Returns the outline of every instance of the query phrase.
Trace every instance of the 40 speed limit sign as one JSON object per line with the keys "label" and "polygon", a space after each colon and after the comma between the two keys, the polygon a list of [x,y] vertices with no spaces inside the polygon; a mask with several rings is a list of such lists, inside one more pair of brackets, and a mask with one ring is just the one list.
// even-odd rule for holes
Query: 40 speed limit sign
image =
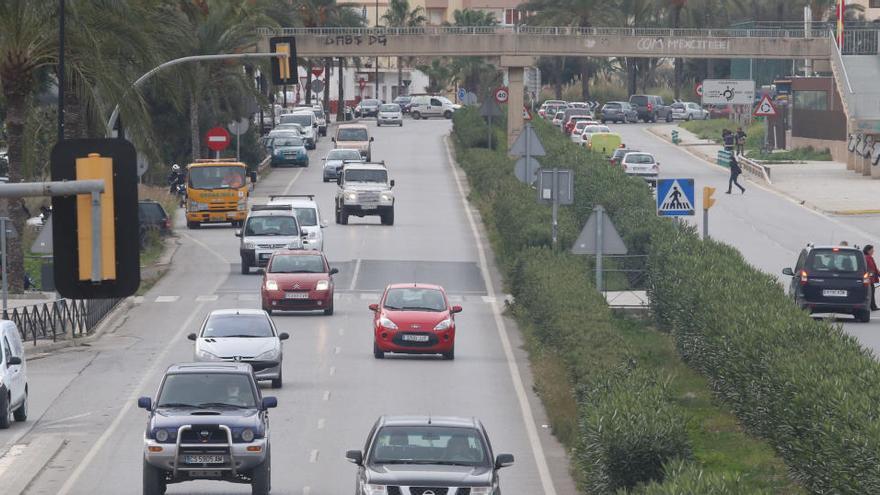
{"label": "40 speed limit sign", "polygon": [[509,97],[509,90],[505,87],[501,87],[496,89],[494,93],[494,97],[497,103],[502,104],[507,102]]}

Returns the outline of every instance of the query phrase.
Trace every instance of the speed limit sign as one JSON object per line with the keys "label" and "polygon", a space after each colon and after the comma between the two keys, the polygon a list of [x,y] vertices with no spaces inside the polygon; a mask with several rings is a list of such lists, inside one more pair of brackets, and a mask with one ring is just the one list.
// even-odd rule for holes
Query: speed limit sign
{"label": "speed limit sign", "polygon": [[694,89],[696,96],[702,98],[703,94],[703,86],[702,82],[700,82],[696,84]]}
{"label": "speed limit sign", "polygon": [[494,97],[497,103],[502,104],[507,102],[509,97],[509,93],[507,87],[499,87],[494,93]]}

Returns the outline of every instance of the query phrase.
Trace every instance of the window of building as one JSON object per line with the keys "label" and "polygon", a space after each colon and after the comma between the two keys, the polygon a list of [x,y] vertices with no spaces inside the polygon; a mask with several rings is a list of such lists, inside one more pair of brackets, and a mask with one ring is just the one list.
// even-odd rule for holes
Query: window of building
{"label": "window of building", "polygon": [[520,23],[521,17],[521,12],[516,9],[504,9],[504,18],[503,25],[515,25]]}
{"label": "window of building", "polygon": [[810,90],[806,91],[796,90],[794,93],[794,106],[795,110],[813,110],[828,111],[828,92],[820,90]]}
{"label": "window of building", "polygon": [[445,9],[439,8],[427,8],[427,23],[430,25],[438,25],[442,24],[445,20]]}
{"label": "window of building", "polygon": [[880,0],[869,0],[869,8],[880,8]]}

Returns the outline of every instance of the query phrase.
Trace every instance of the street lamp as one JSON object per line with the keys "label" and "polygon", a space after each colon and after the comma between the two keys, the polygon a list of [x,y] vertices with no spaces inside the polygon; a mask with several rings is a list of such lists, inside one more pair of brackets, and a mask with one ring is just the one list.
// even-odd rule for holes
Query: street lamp
{"label": "street lamp", "polygon": [[[379,99],[379,70],[378,55],[375,60],[375,83],[376,93],[375,95],[376,99]],[[376,0],[375,5],[376,21],[375,25],[377,29],[379,26],[379,0]]]}

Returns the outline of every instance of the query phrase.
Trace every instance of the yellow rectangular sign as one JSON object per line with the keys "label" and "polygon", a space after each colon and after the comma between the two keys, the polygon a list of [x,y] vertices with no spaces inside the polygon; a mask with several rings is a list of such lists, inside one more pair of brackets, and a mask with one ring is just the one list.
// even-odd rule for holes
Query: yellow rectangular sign
{"label": "yellow rectangular sign", "polygon": [[[76,180],[104,180],[104,191],[101,195],[101,280],[116,280],[116,260],[113,193],[113,159],[105,158],[96,153],[91,153],[88,157],[76,159]],[[79,280],[92,280],[92,254],[94,246],[92,244],[92,199],[90,194],[77,195],[77,230],[79,273]]]}

